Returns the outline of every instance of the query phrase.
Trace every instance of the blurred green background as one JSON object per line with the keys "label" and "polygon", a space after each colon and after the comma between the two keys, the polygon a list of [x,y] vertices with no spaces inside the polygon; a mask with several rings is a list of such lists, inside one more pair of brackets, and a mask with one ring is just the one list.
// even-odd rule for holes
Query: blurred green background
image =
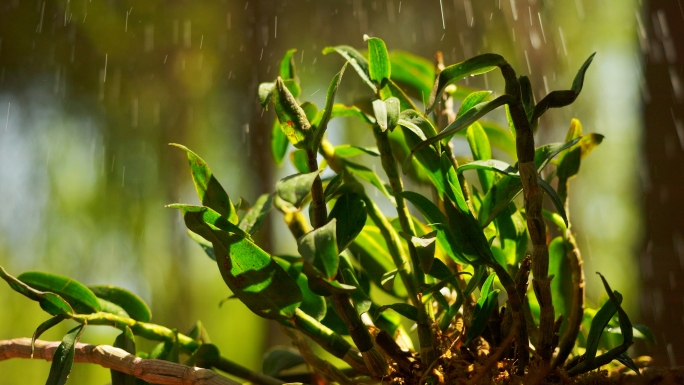
{"label": "blurred green background", "polygon": [[[589,303],[596,303],[603,292],[593,272],[599,269],[625,297],[626,310],[639,321],[640,303],[637,253],[642,244],[641,183],[637,166],[641,160],[641,62],[637,21],[642,5],[635,0],[429,0],[231,1],[1,0],[0,9],[0,264],[15,275],[27,270],[41,270],[71,276],[87,284],[113,284],[132,289],[151,304],[154,322],[187,331],[198,318],[227,358],[258,370],[263,352],[271,343],[283,341],[277,327],[270,326],[237,301],[218,302],[230,295],[215,266],[186,236],[179,214],[163,207],[170,202],[196,202],[184,154],[166,143],[181,142],[204,157],[234,200],[241,196],[252,202],[259,194],[272,191],[275,180],[294,172],[290,165],[278,169],[270,163],[269,142],[273,111],[263,112],[256,101],[258,82],[273,80],[279,60],[288,48],[297,48],[296,63],[303,82],[302,99],[323,103],[326,84],[343,63],[338,56],[320,54],[324,46],[342,44],[363,48],[363,34],[382,37],[390,49],[407,50],[430,59],[440,49],[449,65],[480,53],[495,52],[504,55],[522,75],[530,75],[537,101],[551,90],[569,88],[577,69],[592,52],[598,52],[578,101],[570,107],[546,113],[540,125],[537,142],[561,141],[573,116],[583,121],[585,132],[601,132],[607,139],[584,163],[571,192],[572,218],[586,265]],[[37,325],[48,317],[36,305],[2,285],[0,289],[0,340],[30,336]],[[0,362],[0,385],[44,383],[50,365],[42,361],[12,360]],[[260,243],[269,251],[295,251],[275,212]],[[71,384],[104,384],[109,382],[109,370],[77,363],[71,375]],[[370,146],[371,136],[339,120],[328,130],[334,143],[350,140]],[[352,70],[343,80],[339,100],[348,103],[368,95]],[[96,344],[111,344],[117,332],[103,327],[89,327],[81,341]],[[469,79],[469,85],[503,92],[502,83],[495,74]],[[41,338],[57,341],[71,325],[62,324]]]}

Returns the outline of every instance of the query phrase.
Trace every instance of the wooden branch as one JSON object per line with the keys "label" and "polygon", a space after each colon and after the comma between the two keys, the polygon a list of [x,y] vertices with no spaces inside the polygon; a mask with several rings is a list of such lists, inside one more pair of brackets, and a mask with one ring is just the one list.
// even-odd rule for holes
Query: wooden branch
{"label": "wooden branch", "polygon": [[[96,346],[82,343],[76,343],[74,362],[91,363],[127,374],[132,375],[146,382],[163,385],[241,385],[237,382],[210,370],[188,366],[161,360],[139,358],[121,349],[106,345]],[[31,338],[19,338],[15,339],[0,341],[0,361],[12,358],[31,358]],[[36,340],[33,359],[41,359],[51,361],[60,341],[52,342]]]}

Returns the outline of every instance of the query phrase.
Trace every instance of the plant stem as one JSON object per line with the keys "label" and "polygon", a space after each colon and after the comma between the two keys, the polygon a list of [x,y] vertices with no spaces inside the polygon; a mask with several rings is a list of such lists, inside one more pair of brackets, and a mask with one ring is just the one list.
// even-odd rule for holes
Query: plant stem
{"label": "plant stem", "polygon": [[506,93],[514,97],[516,101],[509,104],[509,109],[516,131],[516,149],[518,160],[518,167],[523,187],[524,202],[527,215],[527,224],[533,246],[532,260],[533,288],[540,306],[539,341],[537,351],[544,361],[550,361],[554,349],[553,342],[555,315],[552,301],[551,288],[551,279],[548,275],[549,258],[548,247],[546,243],[546,227],[542,215],[543,193],[538,181],[538,176],[534,159],[535,152],[534,135],[524,109],[521,98],[520,84],[512,67],[507,63],[499,67],[506,82]]}
{"label": "plant stem", "polygon": [[[378,125],[374,125],[373,130],[378,148],[381,155],[381,163],[389,180],[392,191],[396,201],[398,217],[403,231],[411,236],[415,236],[416,234],[412,220],[404,199],[402,195],[403,191],[403,184],[402,180],[399,176],[397,164],[392,152],[388,135],[389,131],[383,132]],[[434,317],[431,313],[432,308],[428,302],[422,301],[422,296],[418,295],[413,301],[418,310],[418,333],[421,352],[421,359],[424,365],[429,366],[436,358],[436,353],[434,345],[434,337],[432,329],[432,325],[434,322]],[[416,288],[425,283],[425,279],[424,272],[419,268],[420,264],[418,257],[414,248],[409,247],[409,250],[412,267],[412,277]]]}

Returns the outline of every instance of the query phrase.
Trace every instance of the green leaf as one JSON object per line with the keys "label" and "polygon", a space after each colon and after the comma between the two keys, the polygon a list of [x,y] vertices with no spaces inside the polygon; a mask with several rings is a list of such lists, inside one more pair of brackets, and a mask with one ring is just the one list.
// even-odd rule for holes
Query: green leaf
{"label": "green leaf", "polygon": [[295,174],[279,180],[276,184],[276,189],[280,198],[290,203],[299,208],[302,204],[304,200],[309,194],[314,181],[322,170],[312,172]]}
{"label": "green leaf", "polygon": [[376,173],[367,167],[347,160],[343,160],[346,170],[353,175],[372,184],[374,186],[389,200],[392,204],[396,205],[395,199],[390,193],[385,186],[385,184]]}
{"label": "green leaf", "polygon": [[282,164],[284,158],[287,153],[288,147],[290,143],[286,136],[280,128],[280,122],[276,119],[272,127],[271,134],[271,154],[276,164],[279,166]]}
{"label": "green leaf", "polygon": [[518,170],[509,164],[499,160],[493,159],[487,159],[489,160],[476,161],[470,162],[459,166],[457,172],[459,175],[465,171],[470,170],[485,170],[497,172],[506,175],[517,178],[519,178]]}
{"label": "green leaf", "polygon": [[583,138],[577,138],[571,141],[563,143],[553,143],[544,145],[539,147],[535,149],[535,165],[537,169],[537,172],[541,172],[546,165],[557,155],[564,150],[570,148],[579,142]]}
{"label": "green leaf", "polygon": [[[608,324],[617,311],[618,304],[610,300],[606,301],[593,318],[591,323],[591,327],[587,338],[585,354],[584,353],[585,360],[591,361],[595,358],[597,353],[601,335]],[[618,297],[620,303],[622,297]]]}
{"label": "green leaf", "polygon": [[388,271],[382,275],[381,280],[381,286],[387,290],[391,290],[392,289],[394,285],[395,279],[398,273],[398,268],[393,270]]}
{"label": "green leaf", "polygon": [[476,105],[471,108],[444,129],[436,136],[429,138],[415,146],[411,149],[411,153],[409,157],[419,150],[436,142],[449,137],[455,134],[459,131],[467,127],[491,111],[503,105],[514,102],[514,98],[509,95],[503,95],[489,102],[484,102]]}
{"label": "green leaf", "polygon": [[35,289],[7,273],[1,265],[0,267],[0,275],[9,285],[12,289],[30,299],[38,302],[43,310],[54,316],[62,315],[70,317],[74,312],[70,304],[61,297],[55,293],[39,291]]}
{"label": "green leaf", "polygon": [[327,47],[322,50],[323,54],[327,54],[332,52],[336,52],[349,62],[364,82],[372,88],[373,92],[377,92],[377,87],[371,79],[368,60],[355,49],[349,46],[343,45],[332,47]]}
{"label": "green leaf", "polygon": [[131,318],[141,322],[150,322],[151,318],[151,312],[149,306],[137,295],[125,289],[110,285],[95,285],[87,287],[98,297],[104,299],[121,307],[128,313]]}
{"label": "green leaf", "polygon": [[369,60],[369,67],[368,71],[370,79],[377,84],[382,84],[385,79],[390,79],[391,73],[391,66],[387,49],[384,41],[378,38],[367,36],[369,35],[364,35],[364,41],[368,42]]}
{"label": "green leaf", "polygon": [[288,273],[291,278],[295,280],[302,293],[302,302],[299,309],[320,322],[325,316],[327,312],[327,308],[325,299],[311,291],[309,287],[309,281],[307,277],[303,272],[303,262],[289,262],[282,258],[278,257],[274,257],[274,260]]}
{"label": "green leaf", "polygon": [[388,309],[391,309],[410,320],[417,322],[418,320],[418,309],[410,304],[402,303],[396,303],[394,304],[384,305],[379,308],[376,313],[376,319],[380,313]]}
{"label": "green leaf", "polygon": [[329,215],[329,222],[336,218],[337,222],[336,230],[337,246],[339,252],[344,251],[354,240],[359,233],[363,230],[367,217],[366,206],[362,196],[355,193],[345,193],[339,197]]}
{"label": "green leaf", "polygon": [[[514,138],[510,131],[505,129],[497,123],[489,120],[482,119],[477,122],[481,124],[487,135],[493,149],[498,149],[506,153],[514,162],[517,158],[517,152]],[[456,134],[460,136],[465,136],[466,131],[460,131]]]}
{"label": "green leaf", "polygon": [[50,292],[58,295],[69,303],[76,312],[84,314],[88,314],[98,312],[101,310],[100,304],[95,294],[85,286],[79,282],[67,277],[41,272],[32,271],[21,274],[16,278],[34,289],[44,292]]}
{"label": "green leaf", "polygon": [[566,106],[574,102],[582,90],[585,74],[595,55],[594,52],[583,64],[577,74],[570,90],[557,91],[553,91],[541,100],[535,107],[529,119],[532,122],[536,121],[550,108],[557,108]]}
{"label": "green leaf", "polygon": [[262,194],[246,214],[240,222],[238,227],[253,236],[262,226],[268,214],[273,207],[272,202],[273,198],[273,194]]}
{"label": "green leaf", "polygon": [[398,124],[408,129],[422,140],[435,136],[437,134],[436,130],[431,121],[427,119],[417,111],[408,109],[410,110],[403,110],[400,114]]}
{"label": "green leaf", "polygon": [[[391,78],[383,88],[383,91],[389,91],[389,95],[390,94],[398,99],[399,101],[400,110],[412,109],[413,110],[418,110],[418,108],[411,99]],[[388,96],[386,92],[383,92],[383,98]]]}
{"label": "green leaf", "polygon": [[491,95],[492,91],[477,91],[468,95],[462,102],[460,106],[456,116],[459,117],[465,112],[469,110],[476,105],[482,102]]}
{"label": "green leaf", "polygon": [[539,183],[543,190],[551,199],[558,213],[562,217],[566,227],[569,226],[566,212],[565,211],[564,205],[557,193],[549,184],[540,177],[538,179]]}
{"label": "green leaf", "polygon": [[212,209],[207,207],[178,203],[165,206],[168,208],[178,209],[184,212],[192,212],[197,214],[204,219],[203,221],[210,223],[215,227],[221,230],[243,236],[247,236],[249,235],[236,225],[230,222],[224,217]]}
{"label": "green leaf", "polygon": [[334,105],[334,100],[347,64],[346,62],[342,68],[333,78],[328,88],[326,95],[326,101],[324,109],[315,123],[315,136],[314,140],[315,146],[318,146],[326,131],[329,122],[333,115]]}
{"label": "green leaf", "polygon": [[626,353],[623,353],[615,359],[624,365],[628,368],[634,371],[637,375],[641,375],[639,369],[635,363]]}
{"label": "green leaf", "polygon": [[331,118],[340,117],[355,117],[360,119],[364,122],[368,124],[375,124],[375,118],[365,113],[360,109],[356,106],[349,106],[342,104],[334,104]]}
{"label": "green leaf", "polygon": [[275,82],[264,82],[259,85],[258,90],[258,95],[260,104],[263,108],[267,108],[272,98],[273,92],[275,86]]}
{"label": "green leaf", "polygon": [[409,243],[409,247],[414,248],[422,270],[427,273],[431,271],[435,257],[435,252],[437,235],[438,231],[434,231],[419,237],[413,236],[402,231],[398,233]]}
{"label": "green leaf", "polygon": [[301,102],[300,106],[304,112],[308,121],[313,122],[316,118],[319,112],[318,106],[314,103],[312,102],[306,101],[302,103]]}
{"label": "green leaf", "polygon": [[264,355],[262,366],[262,372],[269,376],[277,376],[281,371],[293,368],[306,362],[296,349],[284,346],[277,346],[268,350]]}
{"label": "green leaf", "polygon": [[55,351],[53,356],[53,360],[51,365],[49,375],[45,385],[61,385],[65,384],[72,368],[75,352],[75,347],[86,325],[81,324],[69,331],[64,337],[62,341]]}
{"label": "green leaf", "polygon": [[289,153],[290,162],[299,173],[309,173],[308,159],[308,155],[306,150],[298,149]]}
{"label": "green leaf", "polygon": [[345,144],[346,145],[335,146],[335,155],[342,158],[348,158],[357,156],[365,154],[370,155],[376,157],[380,156],[377,147],[362,147]]}
{"label": "green leaf", "polygon": [[484,332],[492,313],[498,308],[498,299],[499,289],[489,292],[486,297],[482,297],[476,304],[472,317],[471,326],[467,331],[466,336],[467,340],[465,344],[467,346]]}
{"label": "green leaf", "polygon": [[189,360],[188,365],[192,365],[203,368],[211,368],[221,359],[221,354],[219,350],[215,345],[211,344],[201,344],[195,351]]}
{"label": "green leaf", "polygon": [[210,339],[208,333],[205,328],[203,324],[199,319],[193,326],[186,334],[187,336],[196,341],[203,343],[203,344],[210,343]]}
{"label": "green leaf", "polygon": [[350,293],[356,310],[359,315],[361,315],[369,311],[372,303],[370,298],[366,292],[362,289],[352,269],[345,268],[341,271],[345,281],[350,285],[355,287],[357,289]]}
{"label": "green leaf", "polygon": [[[528,240],[526,224],[521,212],[516,207],[515,203],[511,202],[508,207],[508,211],[504,210],[496,219],[496,226],[499,232],[501,249],[504,255],[505,259],[507,265],[517,266],[526,256]],[[558,216],[561,223],[562,219]]]}
{"label": "green leaf", "polygon": [[[114,347],[122,349],[132,355],[136,355],[135,337],[132,332],[129,326],[125,325],[121,334],[117,336],[113,345]],[[112,385],[136,385],[136,377],[132,375],[126,374],[115,370],[111,370]]]}
{"label": "green leaf", "polygon": [[[487,136],[483,128],[479,123],[476,122],[468,127],[466,135],[473,157],[474,161],[483,161],[490,160],[492,156],[490,144]],[[479,179],[483,192],[486,193],[490,189],[494,182],[494,175],[489,171],[481,169],[477,171]]]}
{"label": "green leaf", "polygon": [[484,54],[447,67],[441,71],[432,89],[427,106],[427,111],[431,112],[434,108],[442,93],[447,86],[468,76],[486,73],[494,69],[507,63],[501,55],[491,54]]}
{"label": "green leaf", "polygon": [[313,130],[304,110],[300,107],[295,98],[285,85],[280,77],[276,81],[273,97],[276,112],[280,125],[281,129],[291,143],[297,148],[307,149],[311,147],[313,136]]}
{"label": "green leaf", "polygon": [[208,208],[202,208],[198,211],[190,210],[186,207],[180,207],[183,211],[184,219],[187,227],[204,238],[212,242],[217,258],[217,264],[224,280],[230,289],[248,308],[261,317],[279,320],[293,318],[296,308],[301,304],[302,294],[296,282],[265,252],[246,237],[218,230],[214,215],[204,215]]}
{"label": "green leaf", "polygon": [[400,112],[400,102],[398,98],[394,97],[391,97],[383,101],[379,99],[374,100],[372,104],[377,124],[378,124],[383,132],[390,128],[391,132],[396,126],[398,124]]}
{"label": "green leaf", "polygon": [[214,176],[206,162],[196,154],[186,147],[179,144],[171,143],[170,145],[174,146],[186,151],[191,171],[193,182],[198,196],[202,205],[210,208],[227,218],[232,224],[237,224],[238,218],[237,213],[226,192],[218,181]]}
{"label": "green leaf", "polygon": [[337,220],[334,218],[329,222],[323,226],[310,232],[298,239],[298,251],[305,261],[320,270],[323,274],[325,279],[332,280],[336,275],[339,264],[339,254],[336,237]]}
{"label": "green leaf", "polygon": [[213,246],[211,243],[200,236],[189,230],[187,230],[187,233],[191,239],[197,243],[205,252],[212,260],[216,261],[216,257],[214,251]]}
{"label": "green leaf", "polygon": [[480,298],[478,301],[483,303],[490,294],[492,291],[493,284],[497,274],[491,273],[487,278],[483,284],[480,290]]}
{"label": "green leaf", "polygon": [[284,79],[296,79],[296,72],[294,60],[294,56],[293,56],[297,49],[289,49],[285,54],[282,59],[280,63],[279,70],[279,75]]}
{"label": "green leaf", "polygon": [[389,55],[391,67],[392,80],[400,84],[408,86],[409,89],[416,98],[422,101],[430,94],[435,77],[435,70],[434,65],[431,61],[419,56],[414,55],[408,52],[393,50]]}

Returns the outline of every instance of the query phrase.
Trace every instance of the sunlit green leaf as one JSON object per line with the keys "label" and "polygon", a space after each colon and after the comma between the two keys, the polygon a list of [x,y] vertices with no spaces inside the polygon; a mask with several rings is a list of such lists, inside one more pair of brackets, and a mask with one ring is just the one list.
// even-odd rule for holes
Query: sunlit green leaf
{"label": "sunlit green leaf", "polygon": [[369,35],[364,35],[364,40],[368,43],[369,59],[369,66],[368,71],[370,79],[377,84],[382,84],[385,79],[390,79],[391,73],[391,66],[387,49],[384,41],[378,38],[367,36]]}
{"label": "sunlit green leaf", "polygon": [[476,105],[482,102],[491,95],[492,91],[477,91],[468,95],[462,102],[459,108],[457,113],[457,117],[461,116],[465,112],[469,110]]}
{"label": "sunlit green leaf", "polygon": [[370,155],[375,157],[380,156],[377,147],[362,147],[345,144],[346,145],[335,146],[335,155],[336,155],[342,158],[346,158],[353,157],[365,154]]}
{"label": "sunlit green leaf", "polygon": [[[492,156],[489,140],[482,126],[477,121],[468,127],[466,135],[474,161],[484,161],[491,160]],[[490,189],[494,182],[494,176],[491,171],[483,169],[477,169],[479,180],[484,194]]]}
{"label": "sunlit green leaf", "polygon": [[471,326],[467,331],[466,336],[467,340],[465,344],[467,346],[476,338],[480,336],[485,329],[492,314],[498,307],[498,299],[499,289],[490,292],[486,297],[482,297],[476,304],[472,317]]}
{"label": "sunlit green leaf", "polygon": [[60,344],[54,352],[49,374],[46,385],[62,385],[66,384],[69,375],[71,371],[75,353],[75,347],[86,325],[81,324],[69,331],[64,337]]}
{"label": "sunlit green leaf", "polygon": [[327,54],[332,52],[336,52],[349,62],[359,75],[364,82],[370,86],[373,92],[377,92],[377,87],[371,79],[368,60],[355,49],[349,46],[343,45],[332,47],[327,47],[323,49],[323,54]]}
{"label": "sunlit green leaf", "polygon": [[294,56],[293,56],[297,49],[289,49],[285,54],[282,59],[280,63],[279,70],[279,75],[284,79],[296,79],[296,72],[294,60]]}
{"label": "sunlit green leaf", "polygon": [[490,71],[498,67],[507,63],[500,55],[492,54],[484,54],[447,67],[441,71],[432,89],[427,106],[428,113],[433,110],[442,93],[447,86],[464,78],[470,75],[482,74]]}
{"label": "sunlit green leaf", "polygon": [[31,341],[31,354],[33,357],[35,342],[43,333],[57,325],[67,318],[65,315],[57,315],[45,321],[38,326],[34,332]]}
{"label": "sunlit green leaf", "polygon": [[465,171],[470,170],[485,170],[497,172],[506,175],[519,178],[518,170],[507,163],[499,160],[493,159],[487,160],[470,162],[459,166],[457,171],[459,174]]}
{"label": "sunlit green leaf", "polygon": [[130,317],[138,321],[145,322],[149,322],[151,319],[151,312],[149,306],[137,295],[125,289],[110,285],[95,285],[87,287],[98,297],[104,299],[117,305],[124,309],[128,313]]}
{"label": "sunlit green leaf", "polygon": [[320,170],[312,172],[295,174],[279,180],[276,184],[276,189],[279,197],[297,207],[301,206],[304,200],[310,192],[314,181],[318,176],[320,172]]}
{"label": "sunlit green leaf", "polygon": [[204,238],[212,242],[217,258],[217,264],[224,280],[232,292],[251,310],[259,316],[272,319],[290,319],[301,302],[302,294],[297,284],[270,256],[246,237],[220,230],[216,222],[209,222],[215,217],[203,214],[210,209],[204,208],[197,211],[191,210],[186,207],[180,207],[183,211],[184,219],[187,227]]}
{"label": "sunlit green leaf", "polygon": [[367,293],[362,289],[360,284],[357,279],[352,269],[345,268],[341,270],[345,281],[348,284],[355,287],[357,289],[350,293],[353,302],[356,310],[359,315],[361,315],[369,311],[371,307],[371,300]]}
{"label": "sunlit green leaf", "polygon": [[50,292],[58,295],[69,303],[74,310],[79,313],[88,314],[98,312],[101,310],[100,304],[95,294],[84,285],[79,282],[67,277],[41,272],[32,271],[23,273],[16,278],[34,289],[44,292]]}
{"label": "sunlit green leaf", "polygon": [[[569,259],[567,257],[567,246],[565,240],[560,236],[553,239],[549,245],[549,268],[548,273],[554,277],[551,283],[553,306],[556,313],[556,319],[559,315],[563,316],[564,320],[568,320],[571,314],[572,308],[573,287],[572,276],[572,270]],[[561,327],[561,335],[565,328],[567,321],[564,321]]]}
{"label": "sunlit green leaf", "polygon": [[191,171],[193,182],[198,196],[203,206],[210,207],[221,215],[226,217],[231,223],[237,224],[238,218],[237,212],[230,200],[228,195],[211,171],[207,163],[196,154],[186,147],[179,144],[171,143],[170,145],[180,148],[186,151]]}
{"label": "sunlit green leaf", "polygon": [[329,121],[333,117],[334,107],[334,100],[347,64],[346,62],[341,70],[333,77],[326,93],[326,101],[324,109],[315,122],[315,136],[314,140],[315,146],[318,146],[326,131]]}
{"label": "sunlit green leaf", "polygon": [[425,101],[429,95],[435,78],[435,70],[434,65],[431,61],[424,58],[405,51],[401,51],[393,50],[389,55],[391,67],[392,80],[400,84],[408,86],[409,90],[413,91],[411,94],[421,101]]}
{"label": "sunlit green leaf", "polygon": [[284,158],[287,153],[287,150],[290,143],[289,141],[281,129],[278,119],[276,119],[272,127],[271,134],[271,153],[274,160],[277,165],[281,165]]}
{"label": "sunlit green leaf", "polygon": [[437,231],[434,231],[419,237],[402,232],[398,233],[409,243],[409,246],[414,248],[420,264],[420,268],[426,273],[431,270],[435,258],[435,254]]}
{"label": "sunlit green leaf", "polygon": [[360,109],[356,106],[349,106],[342,104],[334,104],[332,112],[332,118],[339,117],[355,117],[360,119],[364,122],[370,124],[375,124],[375,118],[365,113]]}
{"label": "sunlit green leaf", "polygon": [[289,274],[291,278],[295,280],[302,293],[302,302],[299,308],[301,310],[310,316],[319,321],[325,317],[327,310],[326,302],[324,298],[312,292],[309,287],[308,278],[303,272],[303,262],[291,262],[279,257],[274,257],[274,260]]}
{"label": "sunlit green leaf", "polygon": [[106,313],[113,314],[122,317],[126,318],[130,318],[129,314],[120,306],[109,301],[105,300],[101,298],[98,298],[98,302],[100,303],[101,308],[101,312]]}
{"label": "sunlit green leaf", "polygon": [[0,265],[0,275],[9,285],[12,289],[30,299],[38,302],[43,310],[54,316],[62,315],[69,316],[74,313],[74,311],[69,303],[57,294],[50,292],[44,292],[35,289],[7,273]]}

